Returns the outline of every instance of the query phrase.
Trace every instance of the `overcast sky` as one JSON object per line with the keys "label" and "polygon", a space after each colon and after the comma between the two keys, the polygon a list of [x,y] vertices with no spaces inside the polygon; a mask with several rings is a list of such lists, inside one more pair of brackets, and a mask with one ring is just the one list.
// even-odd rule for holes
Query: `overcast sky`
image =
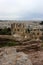
{"label": "overcast sky", "polygon": [[0,0],[0,19],[4,19],[11,20],[9,19],[16,20],[32,20],[36,19],[40,20],[38,19],[43,20],[43,0]]}

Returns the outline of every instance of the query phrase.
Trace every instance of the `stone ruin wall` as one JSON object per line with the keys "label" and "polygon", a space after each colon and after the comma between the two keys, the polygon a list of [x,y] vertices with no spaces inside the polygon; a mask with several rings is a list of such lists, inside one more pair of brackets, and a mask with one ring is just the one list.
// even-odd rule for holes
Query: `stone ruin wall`
{"label": "stone ruin wall", "polygon": [[30,38],[28,39],[33,38],[33,39],[36,38],[40,38],[38,37],[42,36],[42,34],[43,32],[39,30],[41,29],[40,28],[36,28],[35,31],[33,27],[31,32],[31,30],[30,29],[30,33],[26,32],[26,30],[27,28],[25,23],[13,23],[11,26],[11,33],[12,35],[17,34],[24,38]]}

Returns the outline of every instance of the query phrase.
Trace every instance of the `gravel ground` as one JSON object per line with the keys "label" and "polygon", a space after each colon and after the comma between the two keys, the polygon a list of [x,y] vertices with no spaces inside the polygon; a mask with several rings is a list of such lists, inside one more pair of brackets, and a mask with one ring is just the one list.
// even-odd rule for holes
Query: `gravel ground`
{"label": "gravel ground", "polygon": [[[23,52],[27,54],[31,60],[33,64],[34,65],[43,65],[43,50],[37,51],[30,49],[32,50],[26,51],[23,50]],[[11,46],[11,48],[12,48],[12,47]],[[14,48],[15,48],[15,47],[14,46]]]}
{"label": "gravel ground", "polygon": [[[21,51],[29,55],[29,57],[31,60],[33,64],[34,65],[43,65],[43,48],[40,48],[40,50],[36,50],[32,49],[28,50],[25,49]],[[16,47],[17,50],[19,47]],[[20,47],[20,49],[21,49],[21,48]]]}
{"label": "gravel ground", "polygon": [[33,50],[29,52],[26,52],[29,56],[32,61],[33,65],[43,65],[43,50],[37,51],[33,51]]}

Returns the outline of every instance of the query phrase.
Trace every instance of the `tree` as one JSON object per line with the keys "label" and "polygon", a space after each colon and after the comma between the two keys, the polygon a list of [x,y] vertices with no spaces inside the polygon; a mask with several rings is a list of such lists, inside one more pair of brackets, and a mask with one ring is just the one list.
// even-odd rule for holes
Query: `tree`
{"label": "tree", "polygon": [[41,21],[40,25],[43,25],[43,21]]}
{"label": "tree", "polygon": [[3,28],[5,29],[0,29],[0,35],[10,35],[11,33],[11,29],[9,28]]}

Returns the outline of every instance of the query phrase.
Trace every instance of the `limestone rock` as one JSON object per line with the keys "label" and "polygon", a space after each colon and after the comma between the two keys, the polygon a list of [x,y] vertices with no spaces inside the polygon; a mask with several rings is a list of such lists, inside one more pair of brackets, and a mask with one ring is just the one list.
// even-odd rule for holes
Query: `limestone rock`
{"label": "limestone rock", "polygon": [[16,65],[32,65],[32,63],[28,56],[29,55],[24,54],[23,52],[19,52],[18,54],[17,52],[17,60]]}
{"label": "limestone rock", "polygon": [[1,50],[0,55],[0,65],[32,65],[32,63],[28,56],[29,55],[27,55],[22,52],[16,52],[16,50],[17,49],[13,48],[9,47],[11,48],[3,48],[3,52],[1,49],[0,52]]}

